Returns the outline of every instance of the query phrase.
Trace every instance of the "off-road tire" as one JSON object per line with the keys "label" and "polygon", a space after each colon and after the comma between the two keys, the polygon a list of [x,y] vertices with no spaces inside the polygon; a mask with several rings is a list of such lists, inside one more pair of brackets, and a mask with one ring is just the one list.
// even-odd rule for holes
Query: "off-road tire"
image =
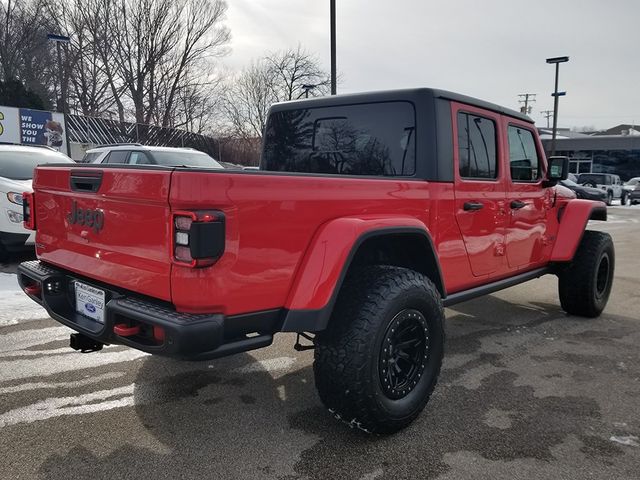
{"label": "off-road tire", "polygon": [[[444,314],[440,295],[432,280],[415,271],[391,266],[369,266],[358,269],[347,276],[340,292],[328,328],[316,336],[314,370],[316,386],[321,400],[334,416],[348,424],[370,433],[390,434],[408,426],[420,413],[426,405],[437,382],[444,351]],[[411,339],[418,338],[425,348],[416,355],[423,360],[414,364],[419,369],[410,380],[407,393],[390,391],[386,377],[383,381],[388,352],[383,347],[392,343],[392,335],[399,335],[408,330]],[[419,322],[423,328],[400,329],[394,334],[393,326],[402,325],[399,321]],[[411,340],[412,344],[421,345]]]}
{"label": "off-road tire", "polygon": [[628,194],[627,194],[623,192],[621,196],[620,202],[621,200],[621,206],[626,206],[627,204],[628,198]]}
{"label": "off-road tire", "polygon": [[586,230],[572,262],[559,272],[559,295],[562,308],[569,314],[591,318],[599,316],[605,307],[612,289],[615,263],[615,254],[613,242],[611,237],[608,233]]}

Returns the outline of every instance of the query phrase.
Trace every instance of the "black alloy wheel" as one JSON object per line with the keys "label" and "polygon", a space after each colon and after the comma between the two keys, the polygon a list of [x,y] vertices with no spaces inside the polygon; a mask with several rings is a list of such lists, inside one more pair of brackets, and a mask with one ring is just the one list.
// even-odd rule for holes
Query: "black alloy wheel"
{"label": "black alloy wheel", "polygon": [[427,321],[422,313],[413,309],[407,309],[398,313],[388,327],[383,340],[379,357],[379,373],[382,391],[389,399],[399,399],[404,397],[414,389],[424,372],[429,352],[429,331]]}

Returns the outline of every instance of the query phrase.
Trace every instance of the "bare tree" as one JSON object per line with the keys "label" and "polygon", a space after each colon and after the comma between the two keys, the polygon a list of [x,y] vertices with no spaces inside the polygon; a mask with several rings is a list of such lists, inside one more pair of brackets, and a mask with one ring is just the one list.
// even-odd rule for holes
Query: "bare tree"
{"label": "bare tree", "polygon": [[271,104],[277,101],[273,83],[274,79],[268,63],[263,59],[253,63],[240,73],[230,78],[225,105],[225,110],[233,135],[240,138],[261,138],[266,122],[268,110]]}
{"label": "bare tree", "polygon": [[320,96],[328,94],[330,90],[330,75],[321,68],[318,58],[305,49],[299,44],[296,49],[291,49],[270,53],[265,57],[272,79],[272,86],[276,98],[280,101],[288,101],[297,99],[308,92],[312,96]]}
{"label": "bare tree", "polygon": [[110,21],[111,47],[115,77],[120,81],[132,104],[136,122],[148,123],[156,118],[164,127],[170,124],[175,101],[187,71],[227,53],[225,46],[230,38],[229,30],[221,24],[227,7],[223,0],[186,0],[182,2],[171,0],[108,0],[115,4]]}
{"label": "bare tree", "polygon": [[51,72],[54,67],[54,61],[50,53],[46,35],[51,23],[49,17],[45,15],[45,0],[0,0],[0,80],[18,80],[48,103],[52,97],[52,84],[50,80]]}
{"label": "bare tree", "polygon": [[234,136],[241,138],[261,138],[265,127],[269,107],[275,102],[295,100],[308,91],[312,97],[328,94],[330,81],[329,76],[322,68],[318,59],[303,48],[299,46],[295,49],[269,53],[264,57],[254,62],[239,74],[230,78],[225,104],[225,113]]}

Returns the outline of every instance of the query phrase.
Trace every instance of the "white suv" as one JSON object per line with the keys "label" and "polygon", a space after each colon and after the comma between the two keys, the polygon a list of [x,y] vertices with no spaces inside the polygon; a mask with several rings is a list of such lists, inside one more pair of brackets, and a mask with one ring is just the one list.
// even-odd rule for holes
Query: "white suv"
{"label": "white suv", "polygon": [[178,166],[183,165],[193,167],[202,167],[222,169],[224,167],[214,159],[205,153],[189,148],[160,147],[137,144],[114,144],[97,147],[86,151],[81,163],[98,163],[113,164],[146,165]]}
{"label": "white suv", "polygon": [[48,163],[73,163],[72,159],[57,151],[44,147],[38,147],[14,145],[0,145],[0,261],[6,261],[8,254],[25,250],[32,248],[34,243],[34,232],[27,231],[23,226],[23,220],[22,193],[32,191],[33,170],[38,165]]}

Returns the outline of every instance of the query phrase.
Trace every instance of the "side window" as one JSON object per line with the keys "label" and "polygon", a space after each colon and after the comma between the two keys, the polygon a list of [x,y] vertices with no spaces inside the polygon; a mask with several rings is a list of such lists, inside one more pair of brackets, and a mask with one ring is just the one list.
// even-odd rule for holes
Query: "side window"
{"label": "side window", "polygon": [[145,152],[134,151],[130,154],[128,163],[131,164],[145,165],[154,164],[154,163]]}
{"label": "side window", "polygon": [[91,153],[85,153],[85,154],[83,158],[79,163],[91,163],[95,161],[101,154],[100,152],[93,152]]}
{"label": "side window", "polygon": [[495,123],[489,119],[468,113],[458,112],[457,119],[459,166],[459,173],[462,178],[479,179],[495,179],[497,175],[497,161],[496,144]]}
{"label": "side window", "polygon": [[532,132],[526,129],[515,126],[508,126],[508,132],[509,152],[511,177],[513,181],[536,181],[540,176],[540,161],[535,144],[535,140]]}
{"label": "side window", "polygon": [[126,163],[127,158],[129,154],[129,151],[121,150],[115,150],[110,152],[103,162],[103,163],[114,164],[121,164]]}

